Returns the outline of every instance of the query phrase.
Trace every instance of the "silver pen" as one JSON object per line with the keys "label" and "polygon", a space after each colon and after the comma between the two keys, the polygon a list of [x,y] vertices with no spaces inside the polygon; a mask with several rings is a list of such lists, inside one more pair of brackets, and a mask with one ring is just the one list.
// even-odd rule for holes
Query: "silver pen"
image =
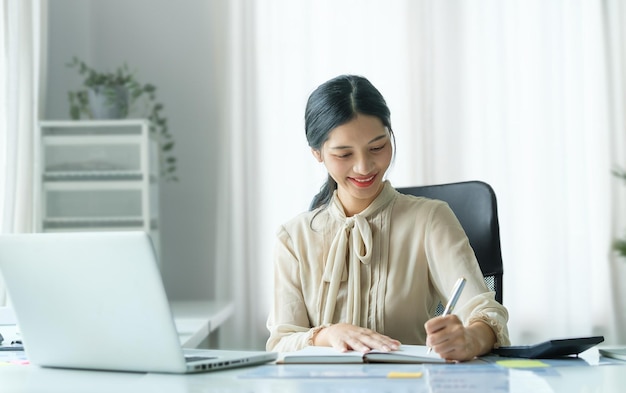
{"label": "silver pen", "polygon": [[[451,296],[447,303],[442,315],[443,316],[449,315],[453,310],[461,294],[465,284],[467,280],[463,277],[460,277],[457,281],[455,285]],[[432,347],[429,347],[427,352],[428,354],[432,351]]]}

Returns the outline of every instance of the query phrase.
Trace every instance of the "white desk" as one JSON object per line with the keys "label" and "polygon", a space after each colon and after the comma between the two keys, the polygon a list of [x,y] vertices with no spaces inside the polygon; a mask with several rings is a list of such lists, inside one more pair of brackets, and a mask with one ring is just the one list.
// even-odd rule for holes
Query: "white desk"
{"label": "white desk", "polygon": [[[335,365],[330,368],[337,375],[353,374],[353,377],[342,378],[324,377],[302,378],[248,378],[261,369],[250,367],[191,375],[146,374],[47,369],[34,366],[9,365],[0,367],[0,393],[59,392],[117,392],[166,392],[170,393],[231,392],[261,392],[265,393],[284,392],[361,392],[446,393],[459,392],[486,393],[490,392],[575,393],[603,392],[612,393],[623,392],[626,386],[626,362],[619,365],[553,367],[544,369],[530,370],[498,368],[486,377],[480,379],[480,384],[473,385],[463,378],[472,379],[470,366],[450,365],[410,366],[417,370],[424,370],[424,377],[417,379],[394,379],[357,377],[364,372],[392,370],[399,366],[387,365]],[[304,366],[313,376],[318,371],[328,373],[329,366]],[[273,368],[277,374],[293,366],[270,365],[259,366],[264,369]]]}
{"label": "white desk", "polygon": [[232,302],[220,301],[171,301],[170,306],[181,343],[185,348],[214,347],[217,345],[218,328],[234,313],[234,306]]}
{"label": "white desk", "polygon": [[[588,363],[576,360],[567,364],[529,370],[525,369],[509,369],[497,366],[491,368],[466,364],[448,365],[400,365],[378,364],[352,365],[278,365],[270,364],[189,375],[179,375],[148,373],[126,373],[42,368],[34,365],[0,364],[0,393],[85,392],[149,392],[153,393],[252,392],[268,393],[281,392],[298,392],[311,393],[342,392],[465,393],[513,392],[556,393],[624,392],[626,387],[626,362],[618,362],[608,365],[579,365]],[[205,341],[234,311],[231,303],[193,302],[173,302],[172,309],[181,332],[181,342],[188,347],[193,347]],[[416,379],[388,379],[383,377],[388,371],[423,371],[423,377]],[[598,364],[599,355],[595,347],[583,354],[583,358],[590,364]]]}

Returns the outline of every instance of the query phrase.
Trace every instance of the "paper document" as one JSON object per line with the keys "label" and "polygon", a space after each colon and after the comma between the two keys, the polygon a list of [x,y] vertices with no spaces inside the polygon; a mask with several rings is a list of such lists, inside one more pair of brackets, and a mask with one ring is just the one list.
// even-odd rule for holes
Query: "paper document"
{"label": "paper document", "polygon": [[427,353],[428,347],[419,345],[402,345],[399,350],[388,352],[378,351],[374,350],[365,354],[357,351],[340,352],[334,348],[328,347],[324,347],[310,346],[298,351],[292,352],[280,353],[277,363],[286,364],[303,364],[326,363],[412,363],[416,364],[421,363],[447,363],[435,352]]}

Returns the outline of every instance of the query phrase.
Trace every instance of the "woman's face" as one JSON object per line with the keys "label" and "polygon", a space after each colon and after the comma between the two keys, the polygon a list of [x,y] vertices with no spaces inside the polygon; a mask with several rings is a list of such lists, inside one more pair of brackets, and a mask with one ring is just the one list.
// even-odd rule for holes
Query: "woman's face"
{"label": "woman's face", "polygon": [[320,150],[313,150],[313,154],[319,161],[324,163],[330,175],[337,183],[338,196],[344,207],[346,216],[351,216],[364,210],[378,195],[382,191],[384,174],[390,165],[392,156],[392,145],[389,132],[378,117],[359,114],[352,120],[335,128],[329,133],[329,137]]}

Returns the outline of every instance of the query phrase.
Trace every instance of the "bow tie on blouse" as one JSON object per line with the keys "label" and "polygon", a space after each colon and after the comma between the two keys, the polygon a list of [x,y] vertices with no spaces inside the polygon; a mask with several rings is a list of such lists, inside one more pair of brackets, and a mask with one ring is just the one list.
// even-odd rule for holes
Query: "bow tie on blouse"
{"label": "bow tie on blouse", "polygon": [[342,228],[338,230],[330,246],[329,253],[323,276],[322,289],[328,282],[328,289],[322,322],[326,324],[332,323],[340,282],[348,281],[347,315],[353,325],[359,325],[361,318],[361,307],[360,303],[361,297],[361,264],[370,265],[372,250],[372,231],[366,218],[358,214],[351,217],[346,218]]}

